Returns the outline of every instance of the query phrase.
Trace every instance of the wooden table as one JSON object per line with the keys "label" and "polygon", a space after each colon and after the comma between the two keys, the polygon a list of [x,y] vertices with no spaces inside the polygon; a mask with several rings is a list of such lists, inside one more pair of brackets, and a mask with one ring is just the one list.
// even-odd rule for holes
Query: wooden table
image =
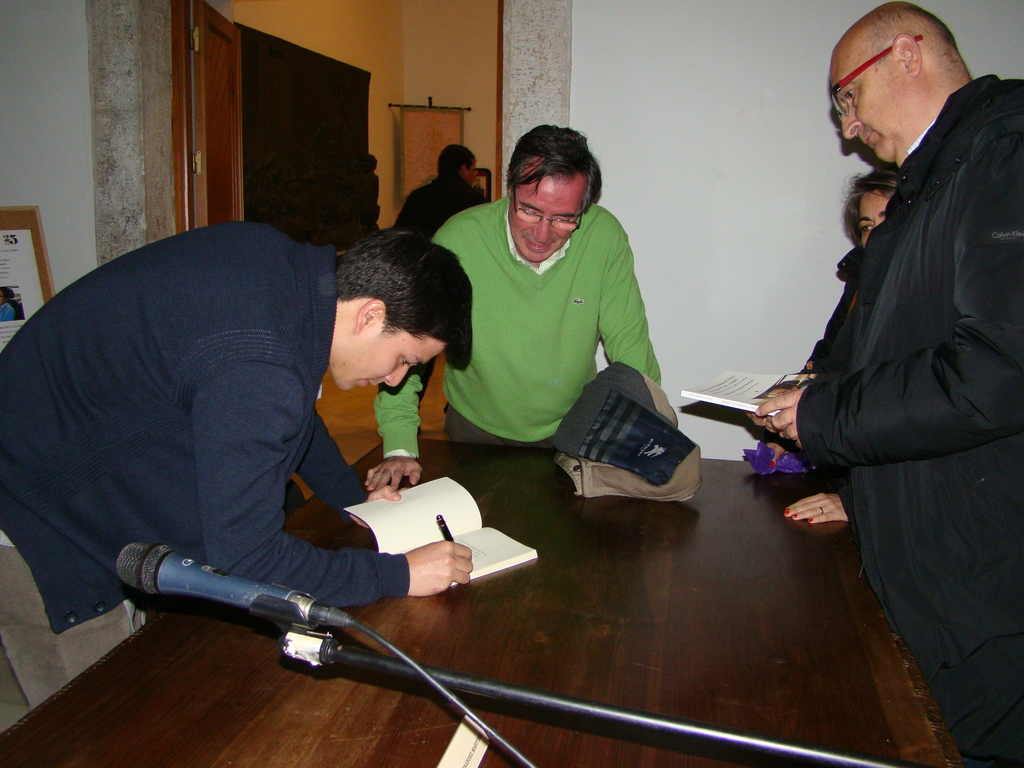
{"label": "wooden table", "polygon": [[[388,599],[352,613],[423,663],[607,703],[841,749],[938,766],[955,765],[959,758],[909,660],[903,658],[872,593],[858,577],[859,558],[846,524],[812,526],[784,519],[782,508],[813,488],[800,476],[755,476],[743,462],[703,461],[704,487],[687,503],[662,503],[616,498],[580,500],[548,451],[424,442],[425,480],[448,474],[474,494],[487,523],[538,549],[538,560],[429,598]],[[230,608],[195,600],[185,612],[165,613],[0,737],[0,766],[175,766],[435,766],[456,727],[456,718],[414,684],[338,665],[314,668],[278,654],[276,627]],[[539,766],[710,766],[716,763],[665,744],[656,747],[576,729],[556,718],[524,719],[485,699],[471,699],[480,714]],[[326,506],[311,502],[289,519],[288,529],[325,547],[367,542],[369,532],[341,522]],[[482,763],[484,767],[510,764],[493,746]],[[379,460],[379,450],[361,463],[364,468]]]}

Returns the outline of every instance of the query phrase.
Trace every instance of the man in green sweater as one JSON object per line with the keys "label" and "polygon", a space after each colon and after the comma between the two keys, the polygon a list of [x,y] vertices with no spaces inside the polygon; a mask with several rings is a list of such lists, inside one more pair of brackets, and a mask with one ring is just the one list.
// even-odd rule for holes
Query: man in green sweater
{"label": "man in green sweater", "polygon": [[[455,214],[437,233],[433,240],[456,253],[473,286],[473,346],[469,360],[447,361],[443,388],[449,404],[444,429],[454,441],[524,446],[548,447],[562,418],[597,371],[595,359],[599,340],[610,362],[622,362],[660,382],[660,370],[650,342],[644,306],[633,270],[633,257],[626,234],[613,215],[595,204],[601,189],[601,171],[583,136],[573,129],[542,125],[525,134],[518,142],[508,167],[506,198]],[[406,475],[414,485],[421,477],[417,440],[420,379],[413,371],[398,388],[382,387],[374,403],[386,459],[367,474],[367,489],[396,484]]]}

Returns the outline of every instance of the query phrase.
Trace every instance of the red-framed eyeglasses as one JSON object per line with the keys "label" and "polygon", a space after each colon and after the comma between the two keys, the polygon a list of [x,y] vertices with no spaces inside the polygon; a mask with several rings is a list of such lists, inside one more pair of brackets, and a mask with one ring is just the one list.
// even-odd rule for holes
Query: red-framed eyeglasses
{"label": "red-framed eyeglasses", "polygon": [[[847,116],[851,113],[852,105],[848,94],[841,93],[842,89],[874,64],[892,52],[895,42],[894,38],[894,43],[858,67],[834,86],[831,93],[834,107],[841,116]],[[918,42],[923,40],[923,35],[916,35],[913,39]]]}

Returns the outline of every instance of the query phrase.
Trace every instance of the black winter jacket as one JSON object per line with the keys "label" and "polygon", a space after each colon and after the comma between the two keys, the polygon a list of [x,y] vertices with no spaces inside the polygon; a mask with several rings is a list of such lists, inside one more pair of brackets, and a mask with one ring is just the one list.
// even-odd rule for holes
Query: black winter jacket
{"label": "black winter jacket", "polygon": [[1024,356],[1024,82],[988,77],[977,79],[952,95],[920,146],[901,166],[897,193],[867,244],[858,301],[843,332],[852,332],[847,374],[809,386],[798,407],[798,430],[806,452],[816,464],[852,468],[850,494],[865,570],[892,624],[906,640],[929,679],[943,666],[957,665],[989,638],[1024,633]]}
{"label": "black winter jacket", "polygon": [[[845,357],[847,351],[843,342],[839,341],[841,332],[857,296],[862,268],[863,250],[861,246],[856,246],[843,257],[836,267],[837,271],[845,275],[844,291],[826,326],[823,338],[816,343],[808,360],[810,365],[806,370],[812,370],[816,373],[836,373],[836,365],[848,363]],[[844,333],[843,340],[848,337]]]}

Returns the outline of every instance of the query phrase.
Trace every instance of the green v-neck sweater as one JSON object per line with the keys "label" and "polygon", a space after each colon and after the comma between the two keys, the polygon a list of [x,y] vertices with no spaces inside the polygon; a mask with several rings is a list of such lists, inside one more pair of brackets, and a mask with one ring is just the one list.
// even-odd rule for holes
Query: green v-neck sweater
{"label": "green v-neck sweater", "polygon": [[[595,359],[599,340],[603,343],[608,360],[628,364],[660,383],[660,370],[650,342],[645,310],[633,269],[633,257],[626,234],[613,214],[594,204],[586,212],[563,257],[541,275],[510,254],[506,225],[508,198],[475,207],[451,217],[433,239],[457,254],[473,285],[473,342],[470,362],[463,368],[446,365],[443,390],[451,406],[480,428],[504,438],[529,442],[551,438],[562,418],[597,371]],[[400,449],[417,455],[419,376],[414,372],[397,389],[382,388],[374,403],[385,452]]]}

